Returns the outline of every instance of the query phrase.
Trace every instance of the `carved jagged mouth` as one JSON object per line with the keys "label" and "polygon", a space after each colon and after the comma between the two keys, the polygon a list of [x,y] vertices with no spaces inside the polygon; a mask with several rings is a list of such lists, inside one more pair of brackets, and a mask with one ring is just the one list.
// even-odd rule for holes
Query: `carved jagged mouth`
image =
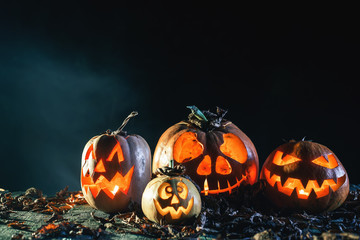
{"label": "carved jagged mouth", "polygon": [[125,194],[127,194],[130,187],[131,182],[133,173],[134,171],[134,165],[128,172],[125,176],[121,175],[121,173],[117,172],[113,178],[109,181],[102,174],[94,183],[93,181],[91,177],[92,176],[83,176],[82,174],[81,178],[82,184],[85,191],[86,194],[89,188],[94,198],[96,198],[100,191],[103,191],[106,195],[112,199],[114,199],[115,195],[120,191],[124,193]]}
{"label": "carved jagged mouth", "polygon": [[193,206],[194,201],[193,197],[192,197],[189,202],[187,207],[179,206],[176,211],[173,206],[168,206],[164,208],[161,207],[159,202],[155,199],[152,200],[154,200],[154,204],[158,212],[159,213],[163,216],[164,216],[169,213],[170,213],[172,219],[178,219],[180,218],[182,213],[183,213],[186,215],[188,215],[191,210]]}
{"label": "carved jagged mouth", "polygon": [[335,192],[345,183],[346,179],[346,175],[339,177],[336,182],[332,179],[325,179],[320,187],[317,180],[309,180],[305,188],[302,183],[299,179],[288,177],[283,186],[281,183],[281,178],[279,175],[273,174],[272,175],[268,169],[264,168],[264,174],[267,181],[273,188],[276,183],[278,191],[283,193],[289,196],[291,196],[294,190],[296,189],[297,195],[299,199],[308,199],[308,198],[313,190],[316,195],[318,199],[329,194],[330,188]]}
{"label": "carved jagged mouth", "polygon": [[209,187],[208,183],[207,178],[205,179],[204,184],[204,190],[201,191],[201,193],[202,193],[206,196],[210,194],[217,194],[222,193],[229,192],[230,195],[232,191],[235,188],[239,187],[242,182],[246,179],[246,177],[244,174],[240,180],[236,177],[236,182],[232,187],[227,179],[227,183],[228,187],[226,188],[220,188],[220,183],[218,180],[217,183],[218,188],[216,189],[209,189]]}

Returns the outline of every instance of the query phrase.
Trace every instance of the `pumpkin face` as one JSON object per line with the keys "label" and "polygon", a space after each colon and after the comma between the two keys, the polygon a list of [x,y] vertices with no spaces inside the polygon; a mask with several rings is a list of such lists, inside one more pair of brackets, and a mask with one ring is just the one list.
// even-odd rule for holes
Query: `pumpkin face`
{"label": "pumpkin face", "polygon": [[151,178],[151,172],[150,168],[151,160],[150,150],[148,145],[142,137],[137,135],[126,135],[124,132],[118,133],[107,133],[93,137],[86,145],[83,151],[82,157],[81,178],[81,184],[83,193],[89,205],[105,212],[115,212],[125,210],[131,200],[140,203],[141,201],[141,194],[144,189]]}
{"label": "pumpkin face", "polygon": [[349,190],[349,183],[348,176],[344,167],[334,153],[326,147],[317,143],[306,141],[301,141],[297,142],[290,142],[282,145],[273,151],[269,156],[265,162],[262,169],[260,178],[267,182],[266,191],[267,196],[279,207],[292,208],[306,210],[313,212],[331,211],[341,205],[347,197]]}
{"label": "pumpkin face", "polygon": [[[195,124],[189,118],[189,121],[184,121],[174,125],[164,132],[159,140],[154,153],[153,164],[153,173],[157,168],[169,165],[169,159],[174,159],[176,164],[183,164],[186,168],[186,173],[194,182],[200,186],[202,195],[226,194],[230,194],[242,184],[252,184],[257,181],[258,173],[258,158],[256,150],[252,142],[242,131],[229,121],[221,119],[217,127],[209,129],[204,129]],[[208,113],[204,112],[205,116]]]}
{"label": "pumpkin face", "polygon": [[172,224],[183,224],[195,219],[200,214],[201,208],[201,198],[194,184],[185,178],[176,176],[177,177],[161,176],[163,177],[158,177],[149,182],[143,194],[142,201],[142,208],[145,215],[147,217],[152,221],[159,223],[163,223],[164,222]]}

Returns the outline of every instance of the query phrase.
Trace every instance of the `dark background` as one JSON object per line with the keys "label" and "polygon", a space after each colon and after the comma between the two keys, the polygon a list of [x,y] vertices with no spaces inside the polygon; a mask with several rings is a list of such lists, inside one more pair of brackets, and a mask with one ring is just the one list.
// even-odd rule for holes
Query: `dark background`
{"label": "dark background", "polygon": [[83,147],[90,138],[110,128],[115,130],[132,110],[138,110],[140,114],[127,125],[126,130],[143,136],[148,142],[153,152],[159,137],[170,126],[187,117],[189,111],[184,106],[196,104],[200,109],[213,109],[219,106],[229,110],[227,118],[231,120],[251,138],[257,148],[261,165],[271,151],[286,140],[307,138],[323,144],[335,152],[347,169],[352,183],[360,183],[358,150],[359,120],[358,82],[359,78],[359,17],[352,5],[342,9],[338,6],[333,6],[329,9],[313,7],[267,6],[257,7],[211,4],[188,4],[168,6],[163,3],[138,3],[134,5],[124,2],[119,6],[114,6],[109,3],[93,3],[88,1],[78,4],[61,2],[43,3],[11,1],[9,4],[0,3],[0,104],[1,148],[0,187],[13,191],[24,190],[32,186],[51,194],[69,185],[72,190],[80,190],[80,160]]}

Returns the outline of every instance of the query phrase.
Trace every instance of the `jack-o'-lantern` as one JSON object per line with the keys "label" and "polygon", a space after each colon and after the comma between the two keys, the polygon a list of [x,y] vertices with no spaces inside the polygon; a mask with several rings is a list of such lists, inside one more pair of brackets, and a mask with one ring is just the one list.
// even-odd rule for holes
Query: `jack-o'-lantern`
{"label": "jack-o'-lantern", "polygon": [[152,168],[154,173],[157,168],[168,165],[170,159],[174,159],[176,164],[181,164],[185,166],[187,170],[187,174],[195,183],[201,187],[201,191],[202,195],[230,194],[236,190],[241,184],[253,184],[257,181],[258,175],[258,158],[256,150],[250,139],[236,126],[232,122],[228,121],[223,118],[227,111],[217,108],[217,113],[213,113],[209,111],[201,111],[194,106],[189,106],[192,112],[189,116],[187,120],[177,123],[165,131],[160,138],[155,149]]}
{"label": "jack-o'-lantern", "polygon": [[116,212],[125,210],[128,206],[130,200],[140,204],[142,192],[151,178],[151,154],[150,149],[146,141],[140,135],[129,135],[122,130],[129,120],[129,119],[137,115],[137,112],[132,112],[124,121],[117,131],[112,132],[109,130],[105,133],[94,137],[88,141],[83,151],[82,157],[81,174],[81,184],[83,193],[86,200],[92,207],[107,212]]}
{"label": "jack-o'-lantern", "polygon": [[301,140],[303,141],[291,141],[282,145],[277,148],[269,155],[264,164],[262,169],[260,178],[266,180],[266,194],[278,207],[302,210],[306,210],[310,212],[317,212],[330,211],[340,206],[345,200],[349,191],[349,181],[347,173],[345,169],[335,154],[325,146],[314,142]]}
{"label": "jack-o'-lantern", "polygon": [[144,191],[142,198],[142,209],[145,216],[152,221],[162,224],[188,224],[195,220],[201,211],[201,197],[195,185],[188,179],[180,176],[184,173],[184,168],[181,164],[174,167],[165,167],[157,170],[157,177],[150,181]]}

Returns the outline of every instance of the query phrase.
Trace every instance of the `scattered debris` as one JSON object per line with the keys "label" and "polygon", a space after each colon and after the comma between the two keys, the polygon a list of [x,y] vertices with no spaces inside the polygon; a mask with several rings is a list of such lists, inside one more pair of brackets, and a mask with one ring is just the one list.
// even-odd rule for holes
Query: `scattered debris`
{"label": "scattered debris", "polygon": [[[13,234],[12,239],[24,239],[23,231],[32,232],[32,238],[49,238],[85,236],[94,239],[109,231],[113,232],[134,234],[158,238],[194,238],[205,236],[212,238],[218,238],[239,239],[243,238],[266,239],[282,239],[286,238],[305,239],[359,239],[360,229],[360,185],[351,185],[351,191],[345,203],[339,208],[332,212],[314,215],[303,212],[288,211],[274,208],[264,196],[262,190],[262,182],[251,186],[246,186],[229,196],[202,196],[203,205],[201,214],[192,225],[185,226],[171,225],[159,225],[148,220],[142,213],[137,203],[131,203],[130,212],[97,216],[98,212],[94,210],[90,215],[98,224],[98,228],[90,228],[74,222],[64,219],[62,215],[77,205],[87,204],[81,192],[69,192],[67,187],[60,191],[53,197],[47,197],[42,195],[41,191],[30,189],[23,194],[15,197],[9,192],[0,192],[0,224],[5,224],[9,227],[20,230],[18,234]],[[8,219],[10,214],[15,211],[27,211],[50,215],[46,225],[42,226],[34,232],[29,229],[25,222]]]}
{"label": "scattered debris", "polygon": [[7,212],[11,210],[20,211],[27,211],[38,212],[48,214],[54,214],[52,213],[62,214],[66,212],[72,208],[76,205],[86,204],[86,202],[81,192],[82,191],[73,192],[69,192],[67,186],[66,188],[57,193],[55,197],[51,197],[47,198],[42,195],[42,191],[34,188],[30,188],[26,190],[24,194],[19,196],[13,197],[11,192],[5,193],[0,195],[0,216]]}
{"label": "scattered debris", "polygon": [[7,224],[7,226],[13,228],[23,230],[27,230],[30,228],[23,222],[15,221],[11,221],[11,222]]}
{"label": "scattered debris", "polygon": [[79,235],[83,236],[85,235],[90,237],[93,239],[98,239],[102,231],[100,228],[98,229],[93,230],[80,224],[76,224],[71,222],[62,222],[58,224],[56,224],[50,223],[41,227],[32,234],[32,235],[35,239],[44,238],[70,237],[80,236]]}

